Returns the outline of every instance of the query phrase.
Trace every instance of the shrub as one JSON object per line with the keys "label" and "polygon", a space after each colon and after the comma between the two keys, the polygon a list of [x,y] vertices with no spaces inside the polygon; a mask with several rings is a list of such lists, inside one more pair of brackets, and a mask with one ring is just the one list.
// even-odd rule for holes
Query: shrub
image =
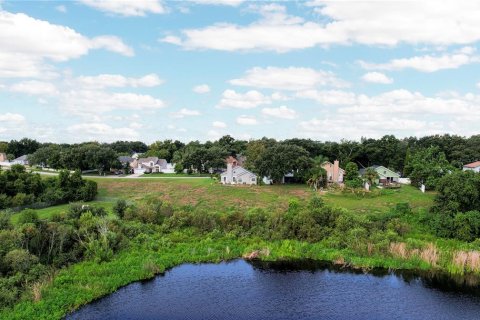
{"label": "shrub", "polygon": [[22,249],[14,249],[6,254],[4,260],[7,266],[8,266],[15,272],[27,273],[33,266],[38,263],[38,258],[30,253],[26,250]]}
{"label": "shrub", "polygon": [[39,221],[38,215],[36,211],[31,209],[24,209],[20,214],[18,222],[22,225],[25,224],[30,223],[36,225],[38,225]]}
{"label": "shrub", "polygon": [[126,209],[127,209],[127,204],[125,200],[121,199],[120,199],[118,200],[117,200],[113,208],[113,212],[121,219],[124,217]]}

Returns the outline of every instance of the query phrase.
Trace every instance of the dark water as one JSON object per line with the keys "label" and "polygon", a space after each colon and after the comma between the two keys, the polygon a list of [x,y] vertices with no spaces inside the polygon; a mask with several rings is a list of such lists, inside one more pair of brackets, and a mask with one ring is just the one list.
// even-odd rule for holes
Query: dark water
{"label": "dark water", "polygon": [[436,275],[426,275],[419,277],[408,273],[394,274],[383,271],[366,274],[350,271],[338,271],[327,265],[315,262],[264,264],[266,263],[249,263],[242,260],[237,260],[229,263],[192,265],[186,264],[172,269],[165,274],[147,282],[131,284],[106,297],[86,306],[67,319],[268,319],[276,320],[289,319],[480,319],[480,291],[478,286],[470,286]]}

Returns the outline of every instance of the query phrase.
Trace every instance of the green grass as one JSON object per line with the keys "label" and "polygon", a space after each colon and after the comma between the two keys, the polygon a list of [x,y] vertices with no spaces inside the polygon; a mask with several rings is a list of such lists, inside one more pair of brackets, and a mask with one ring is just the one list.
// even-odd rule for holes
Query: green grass
{"label": "green grass", "polygon": [[[63,214],[67,212],[69,204],[64,204],[36,210],[37,214],[40,219],[50,219],[53,215],[58,214]],[[92,201],[87,204],[104,207],[107,211],[107,212],[111,213],[114,202],[98,201]],[[20,216],[21,212],[19,212],[12,215],[11,220],[13,224],[17,224]]]}
{"label": "green grass", "polygon": [[433,204],[433,200],[435,196],[434,192],[421,193],[416,187],[405,185],[398,189],[375,190],[379,194],[376,196],[368,197],[356,196],[352,194],[347,194],[339,192],[327,192],[324,196],[326,203],[351,210],[358,213],[367,213],[384,212],[395,206],[397,203],[408,202],[413,209],[424,208],[428,208]]}
{"label": "green grass", "polygon": [[179,178],[198,177],[211,177],[211,175],[209,174],[204,174],[200,173],[198,174],[194,174],[178,173],[180,174],[172,173],[152,173],[148,174],[145,174],[139,177],[145,178],[152,177],[174,177]]}

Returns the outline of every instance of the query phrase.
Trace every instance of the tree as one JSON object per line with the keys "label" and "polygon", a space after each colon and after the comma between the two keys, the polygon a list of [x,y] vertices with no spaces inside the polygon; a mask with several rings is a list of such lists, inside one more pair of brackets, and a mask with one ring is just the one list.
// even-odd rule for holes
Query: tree
{"label": "tree", "polygon": [[23,155],[27,155],[31,154],[37,150],[40,146],[40,143],[35,140],[27,138],[24,138],[19,141],[15,140],[9,141],[7,149],[7,153],[12,154],[17,158]]}
{"label": "tree", "polygon": [[437,181],[442,177],[455,169],[447,160],[444,152],[440,151],[440,147],[431,147],[424,149],[420,149],[411,155],[408,163],[405,163],[404,174],[408,176],[411,180],[412,184],[419,187],[423,182],[427,190],[435,189]]}
{"label": "tree", "polygon": [[176,163],[174,169],[175,173],[179,174],[182,173],[183,173],[184,169],[183,165],[180,163]]}
{"label": "tree", "polygon": [[275,144],[275,145],[266,149],[255,161],[254,165],[259,175],[269,177],[276,183],[282,182],[285,175],[292,172],[296,178],[300,180],[304,180],[308,171],[312,166],[312,161],[307,151],[301,147],[287,144]]}
{"label": "tree", "polygon": [[435,200],[435,210],[437,211],[454,213],[459,212],[473,211],[474,210],[480,211],[480,174],[469,171],[456,171],[438,179],[437,186],[437,194]]}
{"label": "tree", "polygon": [[353,162],[348,162],[345,168],[345,174],[344,178],[346,186],[352,188],[357,188],[362,187],[362,181],[360,177],[359,178],[358,168],[357,164]]}
{"label": "tree", "polygon": [[327,173],[325,169],[321,167],[316,166],[310,170],[309,179],[308,177],[307,184],[310,186],[315,190],[313,191],[317,191],[319,187],[325,187],[327,183]]}
{"label": "tree", "polygon": [[378,173],[372,168],[370,167],[366,169],[364,174],[363,176],[366,181],[372,186],[379,177]]}

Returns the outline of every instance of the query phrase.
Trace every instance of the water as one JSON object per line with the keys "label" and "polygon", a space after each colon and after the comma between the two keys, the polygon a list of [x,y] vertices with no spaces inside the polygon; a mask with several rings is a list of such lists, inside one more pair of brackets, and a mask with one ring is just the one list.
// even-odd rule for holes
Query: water
{"label": "water", "polygon": [[252,264],[241,260],[236,260],[228,263],[195,265],[189,264],[181,265],[150,281],[133,283],[108,296],[86,306],[68,317],[68,319],[265,319],[279,320],[284,319],[476,319],[480,319],[480,291],[478,286],[466,286],[437,275],[420,277],[410,273],[394,274],[383,271],[367,274],[350,271],[340,271],[324,264],[311,262],[293,263],[277,263],[269,264],[257,262]]}

